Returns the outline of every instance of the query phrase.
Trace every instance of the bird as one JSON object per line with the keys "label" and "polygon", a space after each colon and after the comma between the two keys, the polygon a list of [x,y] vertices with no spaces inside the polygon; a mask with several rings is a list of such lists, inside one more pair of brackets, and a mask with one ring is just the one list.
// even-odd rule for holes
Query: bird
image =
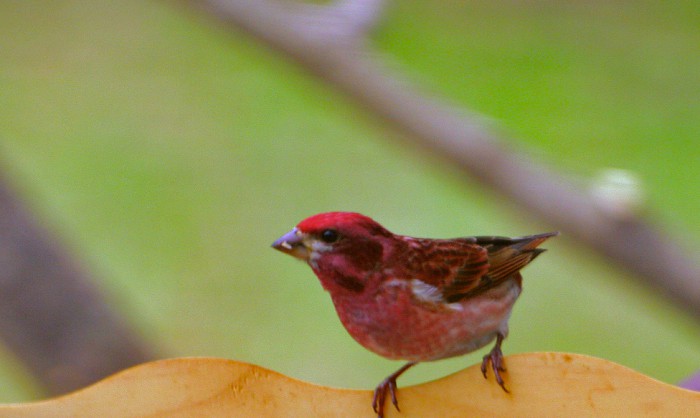
{"label": "bird", "polygon": [[450,358],[472,352],[496,340],[490,352],[483,357],[480,370],[485,378],[490,367],[499,386],[508,393],[502,374],[505,370],[501,346],[508,333],[508,322],[512,308],[522,291],[521,269],[546,250],[537,247],[559,232],[551,232],[514,238],[495,236],[480,236],[446,239],[418,238],[394,234],[369,217],[355,212],[324,212],[306,218],[272,244],[273,248],[308,263],[325,290],[329,293],[339,319],[353,339],[370,351],[388,359],[403,360],[407,363],[380,383],[373,393],[372,408],[379,418],[384,416],[384,405],[388,396],[396,409],[400,411],[396,394],[398,377],[417,363]]}

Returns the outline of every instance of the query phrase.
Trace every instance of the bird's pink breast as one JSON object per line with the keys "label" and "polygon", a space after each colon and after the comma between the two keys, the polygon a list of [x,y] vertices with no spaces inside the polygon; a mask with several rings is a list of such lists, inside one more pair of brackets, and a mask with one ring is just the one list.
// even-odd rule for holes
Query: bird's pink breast
{"label": "bird's pink breast", "polygon": [[498,287],[476,297],[454,304],[439,306],[418,301],[407,285],[394,285],[385,283],[376,289],[368,289],[362,294],[348,298],[341,294],[331,294],[338,314],[344,326],[354,339],[368,349],[387,358],[414,361],[436,360],[468,353],[486,345],[494,338],[497,332],[507,335],[507,321],[514,303],[520,292],[520,284],[510,279]]}

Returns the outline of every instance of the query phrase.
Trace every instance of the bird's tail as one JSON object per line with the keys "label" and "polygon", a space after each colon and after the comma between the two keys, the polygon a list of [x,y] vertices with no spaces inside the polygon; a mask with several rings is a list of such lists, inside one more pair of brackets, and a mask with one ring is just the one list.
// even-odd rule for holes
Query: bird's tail
{"label": "bird's tail", "polygon": [[506,279],[516,273],[534,259],[546,249],[536,248],[549,238],[559,235],[559,232],[550,232],[539,234],[515,238],[499,237],[476,237],[478,244],[486,248],[488,252],[490,268],[487,274],[496,282]]}
{"label": "bird's tail", "polygon": [[552,232],[538,234],[515,238],[512,238],[510,246],[523,252],[531,252],[533,255],[530,261],[536,256],[547,250],[546,249],[536,248],[550,238],[559,235],[558,231]]}

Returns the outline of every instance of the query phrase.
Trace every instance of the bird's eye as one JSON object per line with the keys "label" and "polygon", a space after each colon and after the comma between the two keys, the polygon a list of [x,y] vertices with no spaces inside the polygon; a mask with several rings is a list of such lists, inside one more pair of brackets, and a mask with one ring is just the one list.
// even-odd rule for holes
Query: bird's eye
{"label": "bird's eye", "polygon": [[340,237],[337,231],[336,231],[332,229],[327,229],[321,232],[321,240],[325,242],[326,243],[333,243],[337,241]]}

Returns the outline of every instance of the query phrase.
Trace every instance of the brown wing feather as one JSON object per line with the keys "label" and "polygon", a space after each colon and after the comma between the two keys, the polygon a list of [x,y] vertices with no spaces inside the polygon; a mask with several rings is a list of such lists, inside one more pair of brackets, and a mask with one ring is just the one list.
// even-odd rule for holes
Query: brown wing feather
{"label": "brown wing feather", "polygon": [[406,278],[419,280],[435,288],[441,293],[444,300],[451,303],[480,294],[498,285],[517,274],[517,272],[545,250],[536,248],[549,238],[559,233],[546,233],[518,238],[494,237],[480,237],[446,240],[437,240],[405,238],[411,248],[407,266]]}
{"label": "brown wing feather", "polygon": [[436,288],[446,298],[454,294],[467,292],[479,286],[480,278],[484,276],[489,268],[487,253],[486,249],[476,244],[474,238],[446,240],[418,239],[406,237],[410,250],[405,277],[409,279],[416,279]]}
{"label": "brown wing feather", "polygon": [[516,238],[498,237],[476,237],[476,243],[487,250],[490,268],[485,276],[481,278],[479,286],[466,293],[452,297],[452,301],[474,296],[499,285],[512,277],[519,276],[519,271],[546,250],[536,248],[551,237],[558,235],[558,232],[546,233]]}

